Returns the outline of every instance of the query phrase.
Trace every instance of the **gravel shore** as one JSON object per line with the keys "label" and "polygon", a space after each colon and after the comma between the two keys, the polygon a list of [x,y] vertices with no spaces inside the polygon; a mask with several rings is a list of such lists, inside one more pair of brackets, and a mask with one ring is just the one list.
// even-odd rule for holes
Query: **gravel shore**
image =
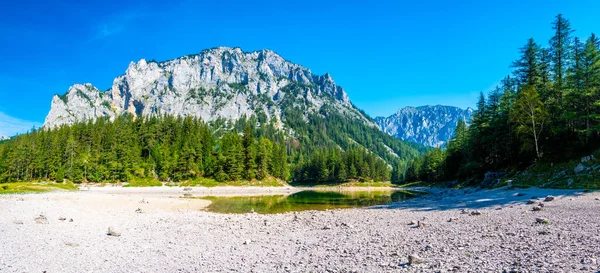
{"label": "gravel shore", "polygon": [[[519,190],[448,190],[434,189],[432,194],[407,201],[373,208],[302,212],[272,215],[246,214],[218,214],[199,211],[208,201],[173,198],[131,190],[125,193],[89,191],[0,196],[0,272],[307,272],[597,272],[600,268],[600,193],[583,193],[578,191],[533,189]],[[546,195],[553,195],[555,200],[544,202]],[[531,204],[527,204],[531,197],[539,197]],[[112,236],[106,235],[110,226]]]}

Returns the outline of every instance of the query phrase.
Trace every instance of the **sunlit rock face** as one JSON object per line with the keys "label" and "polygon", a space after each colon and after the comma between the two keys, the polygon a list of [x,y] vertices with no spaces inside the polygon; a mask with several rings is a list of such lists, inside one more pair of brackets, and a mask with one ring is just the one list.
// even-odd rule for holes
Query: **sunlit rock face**
{"label": "sunlit rock face", "polygon": [[130,63],[125,74],[114,79],[112,87],[106,91],[102,91],[90,84],[75,84],[62,96],[55,95],[52,101],[52,106],[44,124],[44,128],[53,128],[57,126],[104,117],[112,119],[127,112],[135,116],[169,115],[198,117],[205,121],[211,121],[221,118],[232,120],[259,114],[270,120],[276,120],[278,128],[284,126],[281,115],[288,107],[301,107],[306,119],[310,113],[318,113],[323,106],[328,106],[344,114],[361,119],[372,126],[377,126],[353,106],[344,90],[334,82],[329,74],[315,75],[308,69],[285,60],[273,51],[267,50],[244,52],[238,48],[219,47],[203,51],[199,53],[161,62],[142,60]]}

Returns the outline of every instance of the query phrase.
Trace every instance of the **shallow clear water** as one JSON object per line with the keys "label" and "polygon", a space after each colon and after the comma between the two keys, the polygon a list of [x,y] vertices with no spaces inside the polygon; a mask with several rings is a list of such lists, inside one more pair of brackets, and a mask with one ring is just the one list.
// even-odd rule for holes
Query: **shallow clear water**
{"label": "shallow clear water", "polygon": [[316,191],[311,190],[298,192],[290,195],[237,196],[239,197],[218,197],[210,196],[202,198],[213,201],[205,210],[220,213],[248,213],[253,211],[257,213],[266,214],[281,213],[294,211],[315,210],[364,207],[379,205],[405,200],[417,196],[415,192],[400,191]]}

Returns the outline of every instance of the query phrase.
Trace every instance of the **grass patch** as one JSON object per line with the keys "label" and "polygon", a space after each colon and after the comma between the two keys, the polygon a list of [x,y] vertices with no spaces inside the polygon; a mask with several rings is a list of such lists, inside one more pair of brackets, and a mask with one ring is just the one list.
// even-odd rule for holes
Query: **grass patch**
{"label": "grass patch", "polygon": [[414,182],[409,182],[401,184],[396,185],[394,186],[402,188],[409,187],[427,187],[442,186],[446,186],[446,184],[442,183],[435,182],[421,181],[412,181]]}
{"label": "grass patch", "polygon": [[307,187],[319,188],[334,187],[377,187],[394,188],[399,186],[394,184],[390,182],[367,182],[353,181],[349,181],[351,182],[339,183],[328,183],[312,184],[296,183],[292,186]]}
{"label": "grass patch", "polygon": [[152,178],[136,178],[130,181],[126,184],[122,186],[124,187],[158,187],[164,185],[158,179]]}
{"label": "grass patch", "polygon": [[246,180],[233,181],[219,182],[213,179],[209,178],[199,178],[192,180],[181,182],[179,184],[180,186],[187,187],[199,186],[206,187],[229,186],[240,187],[247,187],[251,186],[262,187],[279,187],[286,186],[286,183],[284,181],[271,177],[269,177],[262,180],[254,180],[250,181]]}
{"label": "grass patch", "polygon": [[77,190],[78,188],[71,182],[58,183],[50,182],[15,182],[11,183],[4,183],[0,184],[0,194],[7,194],[30,193],[37,193],[53,191],[62,191]]}

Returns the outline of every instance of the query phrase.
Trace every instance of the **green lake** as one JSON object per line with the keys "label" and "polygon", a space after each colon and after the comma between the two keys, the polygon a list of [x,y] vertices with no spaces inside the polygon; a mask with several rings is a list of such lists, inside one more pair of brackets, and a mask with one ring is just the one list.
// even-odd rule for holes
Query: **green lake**
{"label": "green lake", "polygon": [[330,191],[323,191],[308,190],[286,195],[272,195],[250,196],[222,197],[209,196],[201,198],[212,202],[205,210],[220,213],[248,213],[253,211],[257,213],[266,214],[282,213],[295,211],[314,210],[320,210],[364,207],[387,204],[393,202],[402,201],[417,196],[418,193],[406,191]]}

